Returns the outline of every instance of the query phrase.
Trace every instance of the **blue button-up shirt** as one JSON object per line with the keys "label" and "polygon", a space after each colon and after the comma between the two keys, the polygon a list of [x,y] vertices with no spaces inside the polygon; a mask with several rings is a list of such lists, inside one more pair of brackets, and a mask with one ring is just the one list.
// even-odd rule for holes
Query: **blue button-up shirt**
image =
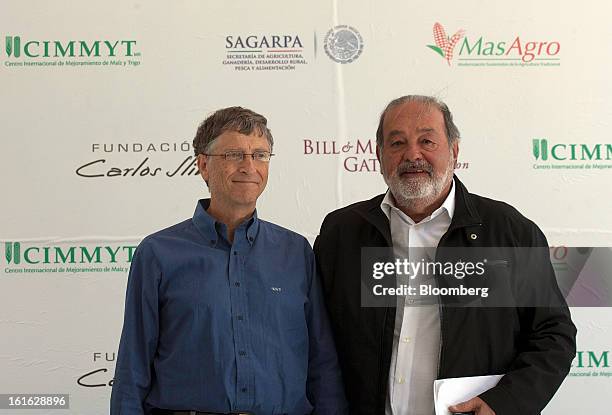
{"label": "blue button-up shirt", "polygon": [[117,360],[111,403],[111,415],[142,414],[152,407],[174,410],[195,410],[225,413],[247,411],[257,414],[330,414],[345,413],[345,403],[339,368],[321,293],[312,250],[306,239],[295,233],[257,218],[256,213],[235,230],[233,243],[228,242],[226,226],[214,220],[206,211],[209,200],[200,200],[193,218],[151,235],[141,242],[133,259],[127,286],[124,323]]}

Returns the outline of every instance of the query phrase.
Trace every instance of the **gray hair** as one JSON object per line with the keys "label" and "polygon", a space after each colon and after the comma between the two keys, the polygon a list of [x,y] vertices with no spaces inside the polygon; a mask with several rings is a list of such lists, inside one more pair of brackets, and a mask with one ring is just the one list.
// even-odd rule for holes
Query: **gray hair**
{"label": "gray hair", "polygon": [[385,116],[390,110],[399,105],[409,102],[418,102],[433,106],[438,109],[442,113],[445,125],[445,130],[449,146],[454,142],[460,139],[460,134],[456,125],[454,124],[452,115],[447,105],[440,100],[432,96],[416,95],[407,95],[394,99],[389,103],[381,114],[376,134],[376,141],[379,148],[383,147],[384,140],[383,133],[383,125]]}
{"label": "gray hair", "polygon": [[242,134],[249,135],[254,132],[258,135],[265,137],[270,145],[270,151],[272,151],[273,143],[273,138],[271,133],[267,126],[267,119],[263,116],[251,110],[240,107],[229,107],[218,110],[208,117],[199,125],[193,142],[193,146],[195,155],[208,153],[214,141],[222,134],[227,131],[234,131]]}

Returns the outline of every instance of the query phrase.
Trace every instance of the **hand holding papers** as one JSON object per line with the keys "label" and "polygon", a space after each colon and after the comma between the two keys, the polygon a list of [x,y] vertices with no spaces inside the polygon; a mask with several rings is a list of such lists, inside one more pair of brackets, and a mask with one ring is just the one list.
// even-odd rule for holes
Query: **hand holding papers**
{"label": "hand holding papers", "polygon": [[436,415],[452,415],[448,408],[450,406],[467,401],[490,389],[496,385],[503,375],[492,375],[490,376],[483,376],[455,378],[436,380],[434,383],[434,402]]}

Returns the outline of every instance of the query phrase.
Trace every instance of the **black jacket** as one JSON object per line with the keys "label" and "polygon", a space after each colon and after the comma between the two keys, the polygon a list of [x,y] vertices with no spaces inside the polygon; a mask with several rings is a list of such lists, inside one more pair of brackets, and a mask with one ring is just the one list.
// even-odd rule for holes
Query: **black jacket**
{"label": "black jacket", "polygon": [[[499,415],[523,415],[538,414],[550,400],[567,374],[575,354],[576,329],[570,318],[569,311],[565,305],[558,307],[521,307],[455,308],[441,307],[441,347],[438,378],[506,374],[496,387],[479,396]],[[361,308],[360,283],[360,256],[362,247],[387,247],[392,245],[389,222],[380,207],[384,194],[367,201],[359,202],[331,213],[325,218],[314,246],[334,334],[351,414],[384,415],[395,319],[395,308]],[[547,247],[547,241],[538,227],[508,204],[469,193],[455,176],[455,211],[449,228],[440,241],[438,247],[478,246],[483,247]],[[546,282],[548,291],[560,296],[550,262],[547,258],[548,269],[542,279]]]}

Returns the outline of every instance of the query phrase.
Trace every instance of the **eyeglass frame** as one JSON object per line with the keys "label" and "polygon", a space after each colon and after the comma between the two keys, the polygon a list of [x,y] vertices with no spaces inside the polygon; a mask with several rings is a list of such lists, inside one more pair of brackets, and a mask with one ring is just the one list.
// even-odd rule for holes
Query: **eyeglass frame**
{"label": "eyeglass frame", "polygon": [[[252,153],[246,153],[241,150],[229,150],[221,154],[216,154],[202,153],[203,155],[210,156],[215,156],[224,157],[225,161],[236,162],[242,162],[245,156],[251,156],[252,160],[258,162],[269,163],[271,159],[275,154],[265,150],[256,150]],[[235,153],[242,155],[239,159],[228,159],[228,154]],[[267,160],[262,160],[254,158],[256,154],[261,154],[263,155],[268,154]]]}

